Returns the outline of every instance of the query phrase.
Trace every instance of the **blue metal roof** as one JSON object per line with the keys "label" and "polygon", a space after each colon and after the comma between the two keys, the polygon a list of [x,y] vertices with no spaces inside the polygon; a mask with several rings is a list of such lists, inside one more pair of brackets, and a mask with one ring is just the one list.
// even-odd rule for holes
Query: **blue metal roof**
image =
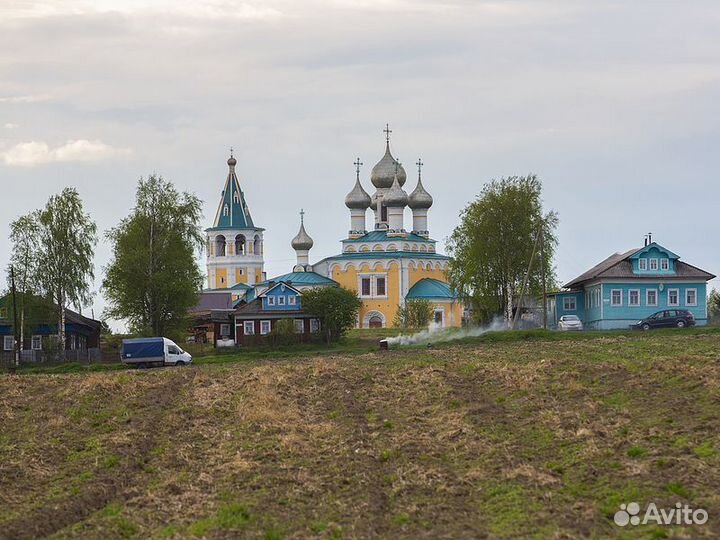
{"label": "blue metal roof", "polygon": [[276,283],[283,282],[292,285],[338,285],[336,281],[321,275],[315,272],[292,272],[266,280],[258,285],[268,285],[271,281]]}
{"label": "blue metal roof", "polygon": [[422,237],[413,233],[408,233],[407,236],[402,237],[392,236],[388,237],[386,230],[373,230],[358,238],[348,239],[342,241],[347,242],[366,242],[389,241],[396,241],[400,242],[405,241],[435,243],[437,242],[434,240]]}
{"label": "blue metal roof", "polygon": [[420,280],[411,287],[405,299],[456,299],[457,295],[453,293],[448,283],[430,278],[425,278]]}
{"label": "blue metal roof", "polygon": [[221,199],[212,228],[207,230],[222,229],[240,229],[255,228],[249,209],[247,205],[236,174],[233,166],[231,166],[224,187]]}

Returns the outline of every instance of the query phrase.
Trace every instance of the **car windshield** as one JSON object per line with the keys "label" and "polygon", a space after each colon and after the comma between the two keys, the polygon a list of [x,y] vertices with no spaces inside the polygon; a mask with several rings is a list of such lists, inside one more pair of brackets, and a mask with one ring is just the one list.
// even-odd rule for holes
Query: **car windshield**
{"label": "car windshield", "polygon": [[565,322],[578,322],[579,320],[578,316],[574,315],[569,315],[561,317],[561,320]]}

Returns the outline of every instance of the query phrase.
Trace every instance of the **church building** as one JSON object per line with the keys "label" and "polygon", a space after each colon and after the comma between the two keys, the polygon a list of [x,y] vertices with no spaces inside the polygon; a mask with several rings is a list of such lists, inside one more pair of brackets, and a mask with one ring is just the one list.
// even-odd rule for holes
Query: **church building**
{"label": "church building", "polygon": [[[430,237],[428,216],[434,200],[422,184],[422,160],[417,160],[418,174],[416,187],[408,194],[404,187],[407,181],[406,171],[390,150],[390,128],[385,128],[385,153],[372,170],[369,180],[375,189],[372,196],[364,190],[360,177],[361,160],[355,162],[355,184],[344,200],[349,211],[350,227],[339,254],[311,264],[309,255],[314,242],[305,228],[302,217],[298,234],[290,241],[298,259],[291,272],[269,279],[264,274],[263,229],[255,226],[235,171],[236,159],[231,155],[228,161],[229,170],[212,227],[207,229],[207,261],[208,289],[204,293],[227,295],[234,308],[234,321],[221,326],[232,326],[237,344],[245,340],[247,332],[263,335],[270,332],[276,319],[287,316],[295,319],[299,329],[304,316],[306,332],[313,331],[312,314],[299,314],[302,292],[310,288],[339,285],[357,292],[362,304],[357,323],[358,328],[392,327],[399,307],[408,299],[426,299],[432,304],[434,324],[439,327],[461,326],[463,306],[447,284],[446,275],[449,258],[436,252],[436,241]],[[295,309],[279,310],[269,303],[276,290],[293,292],[298,297],[292,305]],[[228,317],[227,310],[214,310],[215,316]],[[367,225],[367,212],[371,211],[372,226]],[[406,224],[406,209],[412,219]]]}

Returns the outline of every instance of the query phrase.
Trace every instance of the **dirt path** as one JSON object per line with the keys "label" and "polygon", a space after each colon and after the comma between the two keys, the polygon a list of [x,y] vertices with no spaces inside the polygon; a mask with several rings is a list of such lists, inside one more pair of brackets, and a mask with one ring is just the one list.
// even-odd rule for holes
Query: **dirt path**
{"label": "dirt path", "polygon": [[[146,392],[130,401],[129,406],[132,411],[152,411],[152,414],[137,414],[132,418],[133,434],[127,441],[113,448],[114,453],[122,457],[120,463],[111,469],[96,469],[91,482],[77,494],[52,505],[35,508],[19,518],[4,524],[0,536],[2,540],[17,540],[50,536],[60,530],[85,519],[91,514],[113,501],[122,499],[123,493],[130,488],[137,489],[137,484],[143,482],[143,469],[158,438],[162,434],[163,418],[172,412],[182,389],[191,383],[194,377],[194,369],[158,374],[166,379],[160,385],[149,388]],[[151,377],[157,374],[143,374]]]}

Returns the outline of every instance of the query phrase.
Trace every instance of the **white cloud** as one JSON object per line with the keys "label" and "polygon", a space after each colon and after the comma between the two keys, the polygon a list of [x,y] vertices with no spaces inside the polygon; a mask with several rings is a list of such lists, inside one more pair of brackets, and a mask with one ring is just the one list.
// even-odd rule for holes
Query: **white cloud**
{"label": "white cloud", "polygon": [[92,141],[85,139],[71,140],[60,146],[52,148],[46,143],[33,141],[20,143],[4,152],[0,156],[6,165],[30,167],[43,164],[57,162],[82,162],[102,160],[130,154],[130,149],[115,148],[100,141]]}
{"label": "white cloud", "polygon": [[19,125],[15,123],[5,123],[4,126],[5,129],[15,129],[19,127]]}
{"label": "white cloud", "polygon": [[0,97],[0,103],[34,103],[47,101],[53,98],[49,95],[45,94],[39,94],[35,95],[28,95],[10,96]]}

